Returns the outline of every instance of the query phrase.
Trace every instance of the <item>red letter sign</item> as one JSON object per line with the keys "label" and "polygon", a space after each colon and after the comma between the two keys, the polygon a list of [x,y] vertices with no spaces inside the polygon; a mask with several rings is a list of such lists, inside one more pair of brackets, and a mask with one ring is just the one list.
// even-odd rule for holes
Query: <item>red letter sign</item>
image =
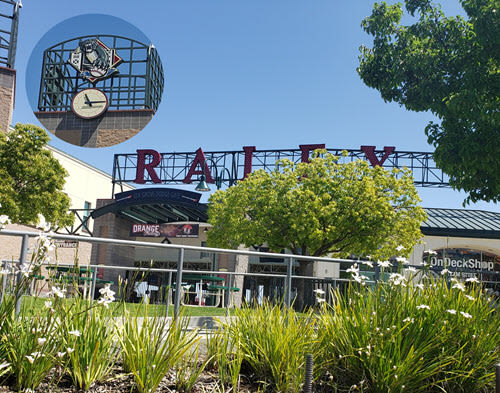
{"label": "red letter sign", "polygon": [[253,153],[256,149],[256,147],[254,146],[244,146],[243,149],[245,153],[244,160],[244,174],[243,179],[247,177],[252,171],[252,165]]}
{"label": "red letter sign", "polygon": [[[206,183],[216,183],[211,176],[207,163],[203,150],[200,148],[196,150],[196,156],[190,168],[186,177],[183,181],[185,183],[192,183],[191,177],[196,174],[196,175],[200,175],[204,174],[206,179]],[[196,169],[199,164],[202,170],[198,170]]]}
{"label": "red letter sign", "polygon": [[375,154],[375,146],[361,146],[361,150],[365,153],[365,155],[373,167],[378,166],[382,166],[382,165],[391,153],[393,153],[395,149],[395,147],[384,147],[384,154],[380,161],[378,159],[376,155]]}
{"label": "red letter sign", "polygon": [[308,145],[299,145],[299,149],[300,148],[302,152],[301,157],[301,162],[309,162],[309,155],[310,151],[313,151],[317,149],[325,149],[325,144],[312,144]]}
{"label": "red letter sign", "polygon": [[[161,161],[161,157],[159,153],[154,150],[147,150],[137,150],[137,156],[136,178],[134,182],[140,184],[146,183],[144,176],[144,169],[148,172],[150,178],[153,183],[161,183],[161,181],[158,177],[154,169]],[[151,162],[146,164],[146,156],[152,156]]]}

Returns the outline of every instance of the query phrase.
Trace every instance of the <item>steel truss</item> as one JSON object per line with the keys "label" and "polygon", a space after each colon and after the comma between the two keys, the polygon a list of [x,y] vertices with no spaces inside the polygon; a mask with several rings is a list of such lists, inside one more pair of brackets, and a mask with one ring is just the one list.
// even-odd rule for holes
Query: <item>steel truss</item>
{"label": "steel truss", "polygon": [[[393,151],[387,157],[381,166],[386,169],[390,170],[394,168],[408,168],[413,174],[415,185],[421,187],[449,187],[448,177],[435,164],[432,153],[426,152]],[[231,186],[244,177],[245,159],[245,151],[226,151],[204,152],[205,160],[211,175],[218,187],[222,185]],[[185,180],[191,167],[197,156],[195,152],[173,152],[169,153],[160,153],[161,161],[154,169],[162,184],[186,184]],[[277,161],[287,158],[295,163],[301,162],[303,153],[302,149],[283,149],[281,150],[253,150],[252,155],[252,171],[260,169],[271,171],[275,169]],[[130,154],[115,154],[113,168],[113,193],[123,191],[122,183],[135,181],[138,161],[138,153]],[[327,148],[328,152],[340,157],[340,162],[354,161],[358,159],[369,160],[362,149],[333,149]],[[387,151],[383,150],[374,150],[376,157],[381,161]],[[154,184],[147,171],[144,171],[145,184]],[[199,180],[199,176],[195,175],[190,182],[195,182]],[[197,170],[201,171],[201,165],[197,165]],[[120,188],[115,191],[115,185]]]}
{"label": "steel truss", "polygon": [[17,45],[18,28],[19,18],[19,10],[22,6],[21,1],[5,0],[0,0],[0,66],[4,66],[13,69],[15,65],[15,60]]}

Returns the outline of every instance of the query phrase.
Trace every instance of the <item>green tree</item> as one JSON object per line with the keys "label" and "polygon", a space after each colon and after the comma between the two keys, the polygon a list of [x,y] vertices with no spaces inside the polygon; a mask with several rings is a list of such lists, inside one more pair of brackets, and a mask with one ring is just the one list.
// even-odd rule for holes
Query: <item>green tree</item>
{"label": "green tree", "polygon": [[66,171],[45,147],[50,138],[42,128],[32,125],[16,124],[14,130],[0,134],[0,214],[8,215],[12,222],[24,224],[33,224],[38,222],[38,214],[42,214],[46,220],[56,226],[63,226],[72,224],[74,217],[68,213],[70,202],[68,196],[61,191],[65,183]]}
{"label": "green tree", "polygon": [[213,227],[208,233],[208,241],[211,246],[234,248],[241,244],[248,246],[266,244],[270,249],[278,252],[285,247],[295,254],[317,256],[332,254],[343,257],[353,254],[361,256],[371,255],[375,258],[388,258],[394,255],[409,256],[413,246],[421,239],[420,224],[425,218],[425,212],[418,204],[420,200],[414,186],[410,172],[406,170],[389,172],[379,167],[371,168],[367,162],[360,160],[340,164],[339,158],[330,154],[320,157],[315,154],[309,163],[295,164],[288,160],[280,161],[278,168],[270,173],[260,170],[252,173],[244,180],[224,191],[220,190],[210,196],[208,208],[209,222]]}
{"label": "green tree", "polygon": [[467,16],[446,17],[439,6],[428,0],[405,0],[405,10],[413,20],[413,24],[405,25],[401,23],[404,12],[401,4],[375,3],[371,16],[363,20],[362,27],[366,32],[374,37],[372,49],[362,45],[358,72],[365,84],[378,90],[385,101],[396,102],[411,111],[431,111],[441,123],[430,122],[425,130],[428,140],[435,148],[434,160],[450,177],[450,184],[456,189],[462,189],[468,193],[465,203],[483,200],[496,202],[500,200],[500,90],[500,4],[498,0],[459,0]]}

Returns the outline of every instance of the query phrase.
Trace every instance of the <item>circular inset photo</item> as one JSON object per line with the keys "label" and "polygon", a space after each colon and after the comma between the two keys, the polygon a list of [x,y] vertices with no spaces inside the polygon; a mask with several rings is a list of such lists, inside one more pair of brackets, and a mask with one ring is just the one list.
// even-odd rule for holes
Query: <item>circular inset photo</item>
{"label": "circular inset photo", "polygon": [[97,14],[89,14],[75,17],[58,24],[42,37],[31,54],[27,69],[26,84],[28,98],[36,117],[46,129],[57,137],[74,145],[88,147],[107,147],[126,141],[141,131],[153,117],[160,103],[164,87],[164,74],[161,60],[156,49],[146,36],[131,24],[113,16]]}

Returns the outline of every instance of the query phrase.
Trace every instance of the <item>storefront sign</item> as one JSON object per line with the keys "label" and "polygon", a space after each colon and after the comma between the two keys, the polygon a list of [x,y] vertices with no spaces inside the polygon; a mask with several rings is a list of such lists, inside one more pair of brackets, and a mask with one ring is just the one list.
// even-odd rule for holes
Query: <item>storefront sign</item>
{"label": "storefront sign", "polygon": [[199,235],[199,224],[133,224],[130,232],[130,236],[135,237],[158,237],[181,238],[197,238]]}
{"label": "storefront sign", "polygon": [[[442,249],[437,251],[436,249],[437,255],[431,257],[429,260],[432,267],[445,268],[449,269],[450,271],[449,275],[465,278],[472,277],[476,277],[484,279],[488,276],[488,272],[500,271],[500,256],[491,253],[483,252],[479,250],[461,249]],[[491,275],[492,277],[488,277],[488,280],[498,280],[494,278],[495,275]],[[423,259],[426,259],[425,254]]]}

